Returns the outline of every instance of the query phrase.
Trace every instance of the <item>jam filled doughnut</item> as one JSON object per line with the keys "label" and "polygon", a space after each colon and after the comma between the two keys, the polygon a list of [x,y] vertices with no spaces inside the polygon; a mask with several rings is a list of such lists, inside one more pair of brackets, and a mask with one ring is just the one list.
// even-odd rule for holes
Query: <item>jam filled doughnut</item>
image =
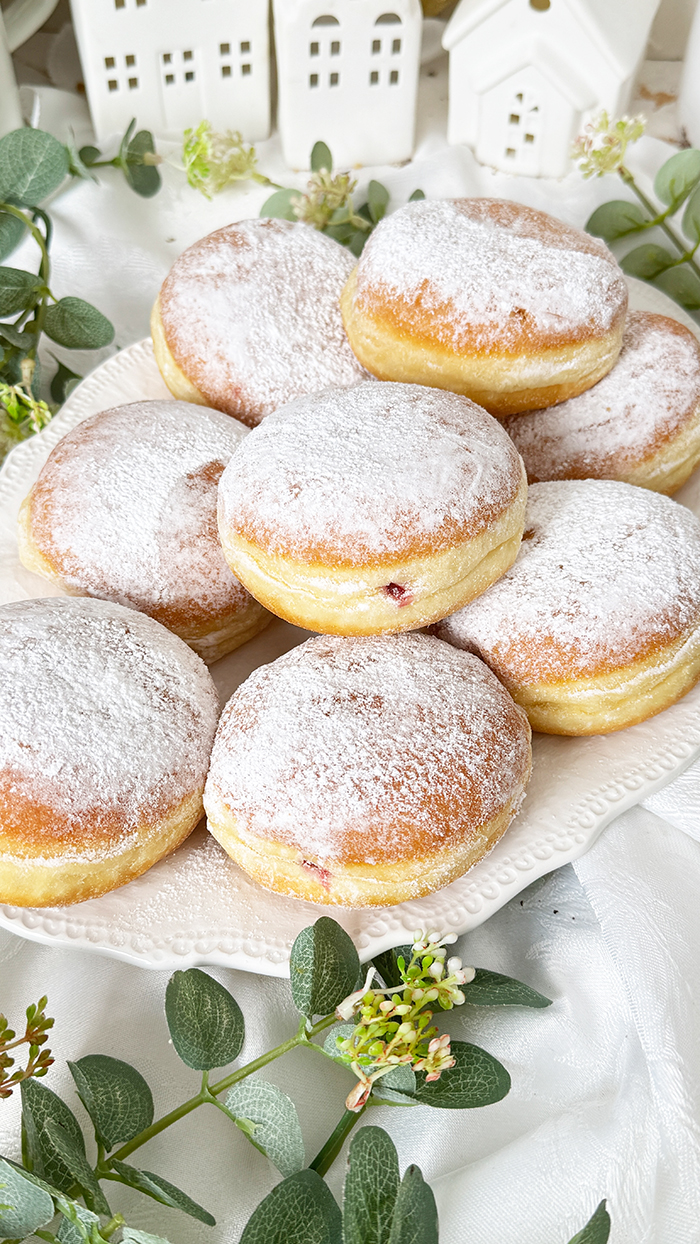
{"label": "jam filled doughnut", "polygon": [[20,556],[24,565],[73,594],[99,597],[145,612],[179,636],[210,663],[256,635],[270,620],[270,615],[235,579],[223,558],[216,526],[217,484],[223,470],[247,433],[240,423],[218,412],[176,401],[150,401],[115,408],[86,419],[64,437],[54,449],[21,509],[19,523]]}
{"label": "jam filled doughnut", "polygon": [[573,735],[608,733],[645,720],[678,701],[700,679],[700,522],[690,511],[666,497],[621,482],[588,480],[541,483],[531,486],[521,553],[511,570],[481,598],[435,627],[436,633],[458,647],[480,655],[526,711],[532,728],[543,733]]}
{"label": "jam filled doughnut", "polygon": [[217,408],[253,427],[273,409],[298,397],[334,386],[349,386],[367,377],[347,342],[338,305],[340,294],[355,261],[345,248],[308,225],[275,219],[245,221],[220,229],[191,246],[178,258],[163,286],[152,313],[151,326],[156,360],[167,386],[177,398]]}
{"label": "jam filled doughnut", "polygon": [[638,311],[628,313],[621,354],[613,369],[591,389],[551,408],[508,418],[503,423],[524,460],[530,483],[561,479],[605,478],[619,480],[667,494],[677,491],[700,462],[700,344],[694,334],[678,321],[661,315]]}
{"label": "jam filled doughnut", "polygon": [[202,817],[202,794],[217,721],[218,701],[214,684],[204,664],[183,642],[146,616],[111,603],[86,599],[54,598],[11,603],[0,607],[0,903],[35,906],[75,903],[111,890],[138,876],[181,844]]}
{"label": "jam filled doughnut", "polygon": [[219,485],[219,533],[227,561],[240,580],[269,610],[300,626],[330,634],[365,635],[414,629],[444,616],[486,589],[513,563],[520,542],[526,501],[525,475],[519,455],[498,422],[465,397],[419,386],[366,382],[355,387],[301,399],[271,415],[247,437],[225,471]]}
{"label": "jam filled doughnut", "polygon": [[551,406],[591,387],[611,369],[620,351],[628,293],[621,269],[602,242],[543,213],[519,204],[488,198],[413,202],[379,222],[343,292],[341,304],[349,341],[362,364],[379,379],[416,382],[465,394],[498,416]]}
{"label": "jam filled doughnut", "polygon": [[462,875],[487,853],[508,827],[522,800],[531,769],[530,731],[524,714],[481,662],[429,636],[413,634],[356,639],[318,636],[253,673],[227,703],[217,734],[204,798],[210,830],[231,857],[261,885],[278,892],[319,903],[357,907],[394,904],[432,892]]}

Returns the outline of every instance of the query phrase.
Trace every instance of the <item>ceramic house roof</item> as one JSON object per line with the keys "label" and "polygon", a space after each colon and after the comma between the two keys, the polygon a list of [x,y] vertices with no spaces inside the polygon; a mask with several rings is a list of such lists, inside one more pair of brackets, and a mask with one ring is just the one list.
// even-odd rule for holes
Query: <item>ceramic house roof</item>
{"label": "ceramic house roof", "polygon": [[[648,38],[650,26],[659,4],[659,0],[552,0],[552,5],[566,5],[575,15],[605,56],[625,78],[634,70],[643,52]],[[479,24],[487,20],[497,11],[515,0],[462,0],[449,23],[442,43],[448,51],[454,47]],[[543,15],[533,13],[533,18]]]}

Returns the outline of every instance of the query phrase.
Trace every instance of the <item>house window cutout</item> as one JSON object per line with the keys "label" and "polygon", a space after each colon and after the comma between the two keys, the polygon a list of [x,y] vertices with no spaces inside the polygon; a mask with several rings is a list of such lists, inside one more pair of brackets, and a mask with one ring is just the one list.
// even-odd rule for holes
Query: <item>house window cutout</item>
{"label": "house window cutout", "polygon": [[505,153],[508,158],[515,158],[516,154],[516,149],[508,147]]}
{"label": "house window cutout", "polygon": [[522,103],[524,98],[522,93],[518,93],[516,96],[516,100],[518,103]]}
{"label": "house window cutout", "polygon": [[390,25],[401,24],[401,19],[397,13],[384,13],[375,21],[375,25]]}
{"label": "house window cutout", "polygon": [[509,124],[520,124],[520,115],[515,113],[511,113],[509,117]]}
{"label": "house window cutout", "polygon": [[125,0],[115,0],[115,9],[121,9],[125,8]]}
{"label": "house window cutout", "polygon": [[220,43],[220,55],[224,56],[225,55],[230,55],[230,43]]}
{"label": "house window cutout", "polygon": [[195,80],[195,75],[194,71],[187,71],[184,76],[186,82],[191,82]]}
{"label": "house window cutout", "polygon": [[312,88],[318,87],[319,81],[319,75],[314,73],[310,75],[309,80],[309,86]]}
{"label": "house window cutout", "polygon": [[525,143],[534,143],[535,139],[534,135],[530,133],[526,133],[524,136]]}
{"label": "house window cutout", "polygon": [[114,92],[118,90],[118,81],[114,79],[110,79],[108,82],[108,88],[110,92]]}
{"label": "house window cutout", "polygon": [[138,89],[138,77],[132,77],[128,79],[129,89]]}
{"label": "house window cutout", "polygon": [[399,74],[398,70],[393,70],[390,72],[389,79],[390,85],[397,85],[399,82]]}
{"label": "house window cutout", "polygon": [[175,82],[175,74],[166,74],[165,81],[166,85],[173,85]]}
{"label": "house window cutout", "polygon": [[193,60],[193,53],[190,49],[183,52],[183,60],[187,62]]}
{"label": "house window cutout", "polygon": [[372,71],[370,74],[370,85],[377,85],[379,82],[379,73],[376,71]]}
{"label": "house window cutout", "polygon": [[227,78],[231,77],[231,65],[223,65],[221,71],[222,77]]}
{"label": "house window cutout", "polygon": [[329,84],[332,87],[339,85],[339,73],[330,73]]}
{"label": "house window cutout", "polygon": [[244,41],[240,43],[240,53],[245,54],[250,53],[251,49],[251,45],[250,41]]}
{"label": "house window cutout", "polygon": [[539,12],[544,12],[550,9],[551,4],[551,0],[529,0],[530,7]]}
{"label": "house window cutout", "polygon": [[372,54],[379,54],[381,51],[381,40],[375,39],[372,43]]}
{"label": "house window cutout", "polygon": [[136,6],[139,7],[145,7],[147,2],[147,0],[136,0]]}
{"label": "house window cutout", "polygon": [[250,76],[252,72],[252,63],[244,63],[241,67],[241,72],[243,76]]}
{"label": "house window cutout", "polygon": [[312,42],[310,45],[310,56],[318,56],[320,52],[320,44],[317,42]]}
{"label": "house window cutout", "polygon": [[162,55],[162,59],[164,64],[172,64],[172,53],[166,53]]}
{"label": "house window cutout", "polygon": [[337,26],[341,24],[335,16],[329,15],[322,15],[314,20],[311,27],[328,26]]}
{"label": "house window cutout", "polygon": [[135,55],[127,55],[125,58],[125,63],[127,67],[133,67],[136,63],[136,59]]}
{"label": "house window cutout", "polygon": [[392,54],[400,54],[402,45],[401,39],[394,39],[392,43]]}
{"label": "house window cutout", "polygon": [[331,55],[340,55],[341,46],[339,41],[332,41],[330,47]]}
{"label": "house window cutout", "polygon": [[105,57],[104,62],[105,68],[110,69],[116,68],[115,67],[116,62],[114,57]]}

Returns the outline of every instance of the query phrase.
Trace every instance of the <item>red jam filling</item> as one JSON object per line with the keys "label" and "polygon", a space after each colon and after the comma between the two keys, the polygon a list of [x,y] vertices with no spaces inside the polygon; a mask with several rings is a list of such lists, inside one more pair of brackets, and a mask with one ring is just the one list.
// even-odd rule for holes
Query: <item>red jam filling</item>
{"label": "red jam filling", "polygon": [[310,861],[302,860],[301,866],[316,873],[319,881],[326,889],[330,889],[332,879],[332,875],[329,871]]}
{"label": "red jam filling", "polygon": [[397,603],[398,607],[403,607],[413,603],[414,598],[409,589],[401,585],[392,582],[384,587],[383,590],[387,595]]}

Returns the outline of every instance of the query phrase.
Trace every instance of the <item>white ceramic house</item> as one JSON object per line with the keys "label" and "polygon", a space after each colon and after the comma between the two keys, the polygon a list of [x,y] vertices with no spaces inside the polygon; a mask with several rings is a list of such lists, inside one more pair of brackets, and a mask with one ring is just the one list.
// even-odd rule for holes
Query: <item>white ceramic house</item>
{"label": "white ceramic house", "polygon": [[461,0],[445,32],[443,44],[450,54],[450,88],[448,138],[451,143],[470,145],[479,161],[505,171],[532,176],[562,176],[570,169],[570,145],[584,123],[603,107],[614,117],[625,111],[659,0]]}
{"label": "white ceramic house", "polygon": [[270,132],[269,0],[70,0],[90,109],[97,138],[101,142],[123,132],[133,116],[140,126],[165,137],[181,137],[183,128],[198,125],[205,117],[218,130],[239,130],[248,142],[266,138]]}
{"label": "white ceramic house", "polygon": [[324,141],[330,148],[336,169],[406,161],[413,153],[422,23],[421,0],[273,0],[278,77],[278,121],[285,159],[292,168],[308,169],[311,150],[317,141]]}

